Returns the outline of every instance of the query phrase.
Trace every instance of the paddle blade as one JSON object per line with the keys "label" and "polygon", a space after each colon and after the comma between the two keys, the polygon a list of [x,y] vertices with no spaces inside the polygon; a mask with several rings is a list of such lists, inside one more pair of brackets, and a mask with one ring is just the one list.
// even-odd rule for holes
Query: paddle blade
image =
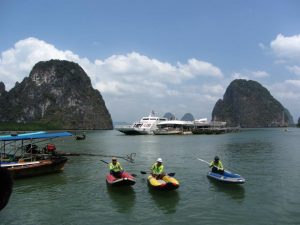
{"label": "paddle blade", "polygon": [[136,177],[137,177],[137,174],[131,174],[131,176]]}
{"label": "paddle blade", "polygon": [[210,165],[210,163],[202,159],[198,158],[197,157],[198,160],[203,162],[209,165]]}
{"label": "paddle blade", "polygon": [[148,174],[144,171],[140,171],[141,174]]}
{"label": "paddle blade", "polygon": [[105,161],[100,159],[100,161],[104,162],[105,164],[109,164],[109,163]]}
{"label": "paddle blade", "polygon": [[169,173],[168,175],[172,177],[176,174],[174,173]]}

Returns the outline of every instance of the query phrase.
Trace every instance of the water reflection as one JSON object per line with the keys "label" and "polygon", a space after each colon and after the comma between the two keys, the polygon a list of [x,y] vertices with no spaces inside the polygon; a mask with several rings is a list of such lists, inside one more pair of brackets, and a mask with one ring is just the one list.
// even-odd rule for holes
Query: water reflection
{"label": "water reflection", "polygon": [[212,180],[214,179],[209,179],[211,186],[212,189],[217,192],[221,192],[229,196],[230,198],[235,199],[244,199],[245,197],[245,189],[243,186],[243,185],[236,184],[232,184],[222,183],[220,181]]}
{"label": "water reflection", "polygon": [[127,186],[121,187],[115,187],[107,186],[107,192],[110,197],[111,201],[112,199],[113,206],[118,212],[125,213],[131,211],[135,204],[135,202],[136,194],[134,190],[131,186],[125,187]]}
{"label": "water reflection", "polygon": [[166,191],[154,190],[150,188],[149,189],[149,193],[154,201],[158,208],[162,210],[167,214],[171,214],[176,212],[176,207],[180,199],[180,195],[179,195],[178,191],[174,190],[175,191]]}
{"label": "water reflection", "polygon": [[16,180],[14,182],[14,191],[18,193],[27,193],[35,192],[38,190],[44,190],[42,191],[53,189],[58,189],[66,184],[67,184],[67,180],[63,173],[57,173],[56,174],[52,174],[41,176]]}

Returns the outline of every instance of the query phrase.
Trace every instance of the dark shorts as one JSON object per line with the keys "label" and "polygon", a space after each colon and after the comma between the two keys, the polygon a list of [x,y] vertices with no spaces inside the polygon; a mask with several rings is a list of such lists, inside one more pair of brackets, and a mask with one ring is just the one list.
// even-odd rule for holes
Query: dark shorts
{"label": "dark shorts", "polygon": [[111,171],[110,172],[113,176],[117,178],[121,178],[122,176],[122,171],[117,172]]}
{"label": "dark shorts", "polygon": [[224,170],[220,170],[215,167],[213,167],[212,170],[213,173],[223,174],[224,172]]}

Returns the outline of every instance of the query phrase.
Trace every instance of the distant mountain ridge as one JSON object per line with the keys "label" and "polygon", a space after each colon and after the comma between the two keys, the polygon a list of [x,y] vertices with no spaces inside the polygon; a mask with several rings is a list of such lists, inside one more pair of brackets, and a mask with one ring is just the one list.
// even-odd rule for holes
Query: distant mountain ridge
{"label": "distant mountain ridge", "polygon": [[184,114],[184,116],[180,119],[183,121],[194,121],[195,120],[193,115],[191,113],[188,113]]}
{"label": "distant mountain ridge", "polygon": [[168,112],[166,113],[165,113],[163,117],[168,119],[169,120],[175,120],[176,118],[174,114],[169,112]]}
{"label": "distant mountain ridge", "polygon": [[267,89],[257,82],[252,80],[237,79],[231,82],[231,83],[227,88],[222,100],[220,98],[216,103],[212,112],[212,116],[213,120],[226,121],[228,126],[255,127],[272,127],[287,126],[294,123],[291,115],[287,109],[283,107],[281,103],[274,98]]}
{"label": "distant mountain ridge", "polygon": [[103,98],[98,90],[93,89],[90,79],[83,69],[78,64],[63,60],[49,60],[51,61],[40,62],[35,65],[29,75],[20,83],[17,82],[14,88],[7,92],[3,83],[0,83],[0,102],[2,106],[0,110],[0,122],[16,122],[20,123],[37,122],[46,124],[50,124],[59,129],[113,129],[112,120],[110,114],[105,105]]}
{"label": "distant mountain ridge", "polygon": [[[195,120],[193,115],[190,113],[185,113],[183,117],[182,116],[181,120],[186,121],[193,121]],[[167,120],[172,120],[179,119],[172,113],[169,112],[165,113],[163,117],[169,119]]]}

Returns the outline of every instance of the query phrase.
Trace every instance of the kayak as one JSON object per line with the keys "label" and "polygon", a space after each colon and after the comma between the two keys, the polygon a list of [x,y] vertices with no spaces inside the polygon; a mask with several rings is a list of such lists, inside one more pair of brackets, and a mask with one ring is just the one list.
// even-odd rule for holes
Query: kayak
{"label": "kayak", "polygon": [[245,179],[241,176],[239,174],[235,174],[225,170],[223,174],[214,173],[210,171],[209,173],[208,171],[207,177],[224,183],[241,184],[245,183]]}
{"label": "kayak", "polygon": [[133,185],[135,184],[135,180],[133,176],[127,172],[123,172],[122,175],[122,177],[118,178],[117,178],[111,174],[109,174],[106,176],[106,180],[107,184],[111,185],[112,186],[128,186]]}
{"label": "kayak", "polygon": [[155,189],[162,190],[174,190],[178,188],[179,187],[179,183],[175,178],[165,175],[162,179],[158,179],[158,180],[151,175],[149,176],[148,177],[148,185],[153,188]]}

